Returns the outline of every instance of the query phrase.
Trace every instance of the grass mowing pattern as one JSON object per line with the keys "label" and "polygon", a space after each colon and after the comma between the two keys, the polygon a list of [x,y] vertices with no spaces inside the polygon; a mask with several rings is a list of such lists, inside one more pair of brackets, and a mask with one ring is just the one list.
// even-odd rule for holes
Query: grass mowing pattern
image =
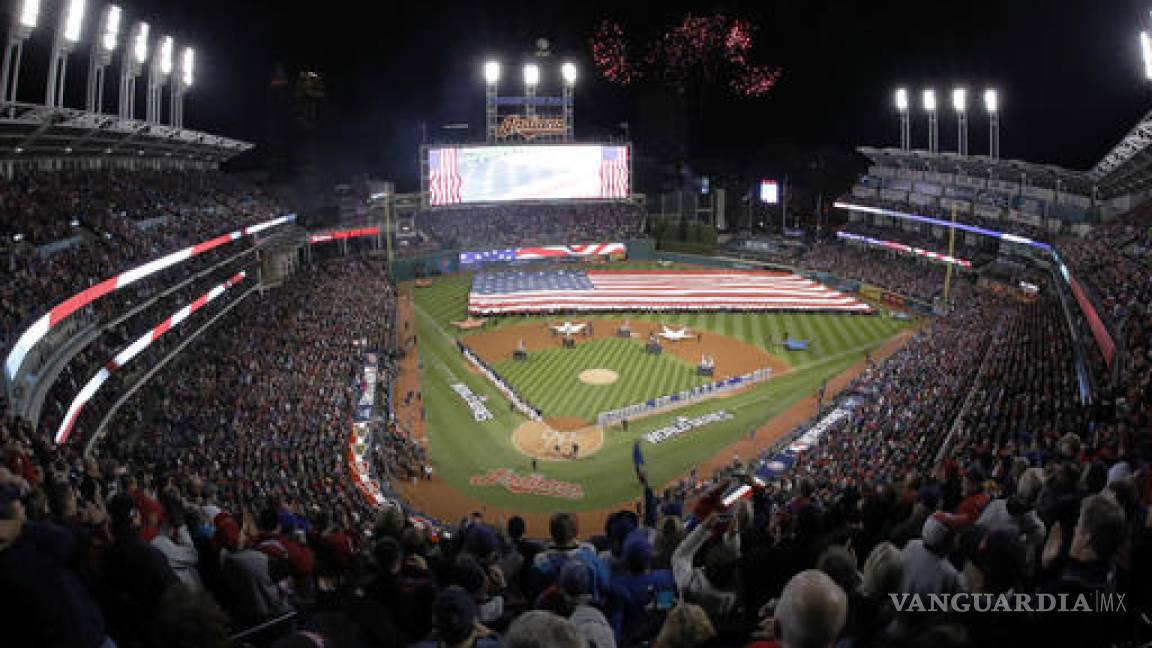
{"label": "grass mowing pattern", "polygon": [[[652,483],[665,484],[747,434],[750,428],[768,421],[814,391],[823,380],[832,377],[862,358],[866,349],[875,348],[906,327],[906,323],[886,317],[835,314],[749,313],[618,315],[610,316],[688,326],[726,335],[767,349],[792,365],[792,371],[738,395],[715,401],[707,401],[638,421],[624,434],[618,427],[608,430],[603,448],[592,457],[574,461],[540,462],[540,471],[548,477],[583,484],[586,498],[577,502],[530,495],[514,495],[498,487],[473,488],[468,477],[501,467],[525,473],[530,461],[511,445],[511,431],[526,418],[508,411],[505,399],[483,378],[470,372],[454,344],[455,337],[468,337],[452,328],[449,322],[465,319],[470,276],[439,277],[433,287],[413,289],[419,350],[423,362],[422,387],[427,413],[428,446],[437,474],[454,487],[490,503],[516,510],[539,512],[594,509],[635,501],[640,495],[631,465],[631,445],[636,438],[681,416],[693,416],[723,409],[733,414],[735,419],[709,426],[657,445],[643,444]],[[476,424],[467,406],[448,386],[454,381],[465,382],[475,393],[487,396],[494,420]],[[813,350],[786,354],[771,342],[781,339],[785,330],[794,337],[814,339]],[[502,317],[488,325],[499,327],[547,321],[539,317]]]}
{"label": "grass mowing pattern", "polygon": [[[621,339],[601,339],[578,343],[575,349],[555,348],[532,352],[524,363],[510,360],[496,364],[494,368],[505,380],[547,416],[579,417],[593,422],[598,413],[674,393],[707,383],[709,379],[696,376],[695,369],[675,356],[647,354],[639,342]],[[595,368],[609,369],[618,373],[619,379],[611,385],[589,385],[580,381],[577,376],[582,370]]]}

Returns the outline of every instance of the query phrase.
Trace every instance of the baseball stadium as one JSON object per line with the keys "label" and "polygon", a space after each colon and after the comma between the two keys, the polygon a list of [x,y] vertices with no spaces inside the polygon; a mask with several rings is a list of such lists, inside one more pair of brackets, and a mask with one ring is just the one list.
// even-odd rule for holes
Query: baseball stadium
{"label": "baseball stadium", "polygon": [[743,1],[308,3],[218,0],[4,0],[0,102],[0,645],[24,648],[1147,648],[1152,642],[1152,6],[1146,1]]}

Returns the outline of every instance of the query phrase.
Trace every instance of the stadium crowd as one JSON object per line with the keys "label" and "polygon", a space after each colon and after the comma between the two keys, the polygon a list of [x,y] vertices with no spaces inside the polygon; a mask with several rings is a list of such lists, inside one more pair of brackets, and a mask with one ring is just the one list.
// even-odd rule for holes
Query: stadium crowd
{"label": "stadium crowd", "polygon": [[503,205],[428,211],[416,215],[416,227],[437,240],[446,248],[470,250],[541,245],[563,245],[622,242],[638,237],[642,230],[643,215],[640,206],[629,203],[596,203],[584,205]]}
{"label": "stadium crowd", "polygon": [[[842,277],[872,284],[931,304],[942,294],[946,269],[942,264],[912,257],[888,250],[836,243],[822,243],[810,247],[792,261],[797,267],[827,272]],[[962,298],[970,284],[958,271],[953,274],[953,289],[959,292],[955,298]]]}
{"label": "stadium crowd", "polygon": [[[602,529],[581,529],[571,513],[552,514],[547,541],[529,539],[521,517],[434,522],[405,507],[386,482],[427,476],[425,449],[387,421],[376,423],[369,453],[390,500],[376,507],[355,487],[347,465],[349,434],[366,353],[381,350],[381,396],[409,342],[396,343],[394,289],[381,264],[357,258],[333,260],[292,278],[280,289],[252,294],[144,386],[114,418],[94,457],[81,457],[78,444],[54,445],[45,431],[8,419],[0,432],[0,609],[5,611],[4,641],[21,646],[282,646],[678,647],[1103,646],[1147,641],[1152,600],[1152,436],[1149,429],[1148,221],[1144,220],[1063,246],[1070,263],[1088,278],[1125,334],[1130,379],[1114,420],[1096,421],[1078,402],[1071,339],[1052,296],[1024,302],[960,282],[954,311],[922,328],[897,353],[869,366],[829,408],[841,412],[813,444],[780,465],[778,448],[706,476],[697,472],[657,494],[641,457],[635,457],[638,502],[611,515]],[[430,213],[426,226],[442,241],[465,247],[602,242],[626,238],[638,216],[627,208],[605,220],[581,212],[519,207],[492,210],[477,229],[453,212]],[[820,244],[803,254],[798,263],[931,301],[942,282],[940,266],[848,246]],[[1038,603],[1034,596],[1125,595],[1123,610],[1090,612],[899,609],[910,596],[959,593]],[[68,394],[125,336],[115,329],[72,362],[62,393]],[[177,239],[150,241],[113,264],[161,250]],[[199,205],[196,194],[173,190],[172,199]],[[725,505],[725,495],[743,484],[748,494]],[[102,244],[97,236],[63,258]],[[34,236],[45,241],[61,232],[45,228]],[[178,237],[202,235],[190,224]]]}
{"label": "stadium crowd", "polygon": [[[215,171],[89,171],[19,174],[10,180],[0,179],[0,231],[5,279],[0,285],[0,346],[5,346],[34,317],[80,290],[138,264],[235,229],[283,215],[282,207],[258,188]],[[191,264],[195,269],[240,251],[237,246],[225,246]],[[141,285],[128,292],[138,300],[155,287]]]}

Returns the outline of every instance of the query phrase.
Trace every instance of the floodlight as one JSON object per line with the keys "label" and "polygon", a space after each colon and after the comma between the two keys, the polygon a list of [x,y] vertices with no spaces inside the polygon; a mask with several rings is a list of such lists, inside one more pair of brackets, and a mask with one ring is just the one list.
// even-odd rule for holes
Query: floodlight
{"label": "floodlight", "polygon": [[492,60],[488,60],[484,66],[484,75],[486,82],[490,85],[495,85],[499,79],[501,70],[499,62]]}
{"label": "floodlight", "polygon": [[523,69],[523,73],[525,85],[531,88],[535,87],[539,82],[539,67],[535,64],[526,64]]}
{"label": "floodlight", "polygon": [[570,62],[566,62],[562,64],[561,69],[562,77],[566,84],[573,85],[576,79],[577,72],[574,64]]}
{"label": "floodlight", "polygon": [[183,86],[190,88],[193,84],[194,58],[194,51],[192,47],[187,47],[183,50],[182,57],[182,64],[181,69]]}
{"label": "floodlight", "polygon": [[908,100],[908,94],[906,89],[901,87],[895,91],[895,104],[898,111],[902,113],[907,111],[909,103]]}
{"label": "floodlight", "polygon": [[107,51],[112,51],[116,49],[118,32],[120,27],[121,11],[120,7],[116,5],[109,5],[106,13],[101,42],[103,48]]}
{"label": "floodlight", "polygon": [[953,88],[952,97],[952,103],[954,110],[958,113],[964,113],[966,110],[967,98],[966,89],[962,87]]}
{"label": "floodlight", "polygon": [[998,94],[996,90],[991,88],[984,91],[984,102],[986,110],[989,114],[994,114],[998,112]]}
{"label": "floodlight", "polygon": [[1141,52],[1144,66],[1144,73],[1147,80],[1152,80],[1152,37],[1147,30],[1140,33]]}
{"label": "floodlight", "polygon": [[173,66],[173,51],[174,43],[171,36],[165,36],[161,43],[159,64],[161,73],[166,76],[170,74]]}
{"label": "floodlight", "polygon": [[147,60],[148,50],[149,24],[145,22],[138,22],[135,28],[135,34],[133,40],[133,53],[135,60],[138,64],[142,64]]}
{"label": "floodlight", "polygon": [[79,41],[85,9],[86,0],[70,0],[68,5],[65,19],[63,27],[63,35],[65,40],[74,43]]}
{"label": "floodlight", "polygon": [[922,96],[924,110],[930,113],[935,112],[937,108],[936,101],[936,95],[933,89],[925,89]]}
{"label": "floodlight", "polygon": [[20,25],[27,28],[35,28],[37,25],[40,6],[40,0],[24,0],[21,7],[20,18]]}

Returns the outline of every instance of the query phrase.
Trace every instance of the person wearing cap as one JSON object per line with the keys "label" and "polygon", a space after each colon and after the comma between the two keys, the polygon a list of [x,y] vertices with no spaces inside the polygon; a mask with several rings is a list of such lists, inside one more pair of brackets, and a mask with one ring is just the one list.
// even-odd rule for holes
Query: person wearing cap
{"label": "person wearing cap", "polygon": [[480,623],[477,616],[477,609],[472,597],[461,587],[453,586],[440,592],[433,601],[432,608],[435,629],[433,635],[425,641],[413,644],[413,648],[498,648],[501,644],[500,637]]}
{"label": "person wearing cap", "polygon": [[623,543],[622,554],[622,570],[614,574],[611,589],[614,604],[611,609],[611,623],[617,640],[628,645],[637,640],[647,640],[658,629],[648,613],[653,605],[659,613],[665,612],[671,605],[677,594],[676,582],[670,569],[651,569],[653,549],[644,530],[636,530],[629,534]]}
{"label": "person wearing cap", "polygon": [[164,591],[179,581],[162,552],[141,537],[139,526],[141,518],[135,499],[130,493],[120,492],[109,499],[107,507],[113,541],[103,552],[99,572],[108,593],[105,606],[108,613],[111,633],[118,643],[132,645],[148,635],[150,622],[156,617],[156,607]]}
{"label": "person wearing cap", "polygon": [[957,571],[948,560],[947,556],[953,550],[959,533],[966,524],[966,518],[943,512],[935,512],[925,521],[921,538],[912,540],[906,545],[901,554],[901,559],[904,569],[902,592],[916,594],[949,594],[963,591],[961,580]]}

